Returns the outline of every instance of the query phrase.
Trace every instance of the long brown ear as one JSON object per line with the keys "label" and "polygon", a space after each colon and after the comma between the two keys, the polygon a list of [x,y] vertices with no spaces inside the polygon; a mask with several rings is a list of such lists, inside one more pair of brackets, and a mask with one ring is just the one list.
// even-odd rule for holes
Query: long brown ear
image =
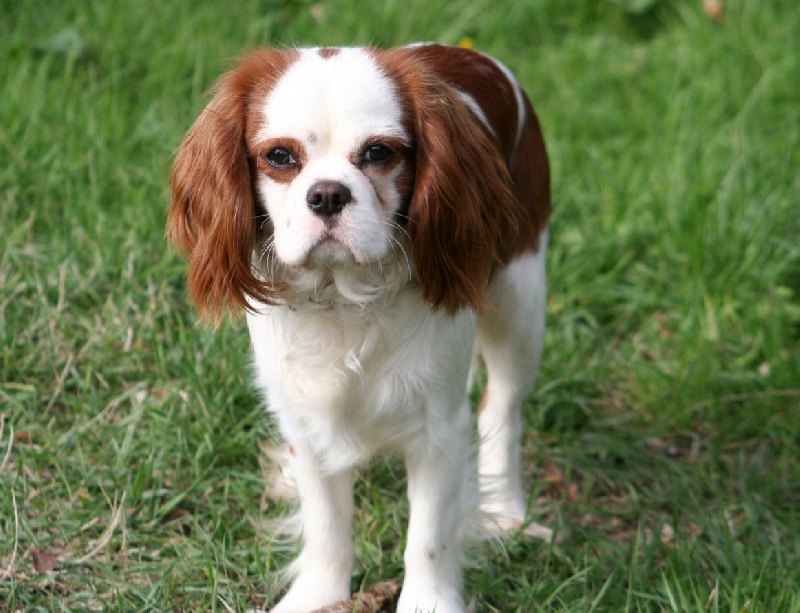
{"label": "long brown ear", "polygon": [[172,197],[167,226],[168,237],[189,261],[188,283],[190,295],[203,319],[217,323],[227,310],[237,305],[248,307],[246,295],[267,303],[274,299],[274,288],[254,276],[251,261],[256,238],[256,211],[245,138],[248,104],[259,70],[270,72],[274,67],[265,52],[247,56],[237,68],[223,77],[217,85],[216,94],[189,131],[180,147],[172,168]]}
{"label": "long brown ear", "polygon": [[416,178],[414,191],[410,205],[408,230],[411,240],[413,257],[423,297],[433,306],[453,313],[465,305],[481,311],[489,307],[486,291],[492,269],[503,260],[503,243],[515,234],[519,214],[508,171],[492,135],[472,113],[454,90],[433,77],[414,96],[417,144]]}

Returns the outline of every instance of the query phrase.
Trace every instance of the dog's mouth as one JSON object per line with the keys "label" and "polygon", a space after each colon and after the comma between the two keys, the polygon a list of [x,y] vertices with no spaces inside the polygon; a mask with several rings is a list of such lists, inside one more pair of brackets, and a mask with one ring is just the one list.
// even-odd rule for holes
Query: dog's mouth
{"label": "dog's mouth", "polygon": [[323,267],[330,268],[354,263],[359,263],[358,257],[351,247],[338,237],[329,229],[325,231],[311,247],[308,252],[305,263],[305,267]]}

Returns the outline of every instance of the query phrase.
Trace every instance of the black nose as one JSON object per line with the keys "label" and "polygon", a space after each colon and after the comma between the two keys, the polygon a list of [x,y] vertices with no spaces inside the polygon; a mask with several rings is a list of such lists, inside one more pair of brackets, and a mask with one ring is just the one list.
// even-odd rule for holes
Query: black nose
{"label": "black nose", "polygon": [[345,206],[352,201],[352,195],[350,190],[343,184],[335,181],[318,181],[309,188],[306,198],[309,207],[314,214],[323,217],[331,217],[340,213]]}

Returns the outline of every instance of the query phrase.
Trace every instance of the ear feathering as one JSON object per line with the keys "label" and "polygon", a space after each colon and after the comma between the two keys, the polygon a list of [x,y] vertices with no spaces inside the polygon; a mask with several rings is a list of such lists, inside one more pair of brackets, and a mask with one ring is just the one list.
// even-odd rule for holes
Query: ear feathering
{"label": "ear feathering", "polygon": [[511,187],[511,178],[492,134],[473,114],[455,91],[421,62],[397,49],[399,57],[390,70],[397,71],[409,97],[408,103],[414,116],[417,150],[415,186],[408,212],[408,232],[422,296],[434,307],[453,313],[464,307],[470,307],[480,312],[490,308],[486,290],[493,269],[504,260],[503,242],[516,234],[520,212]]}
{"label": "ear feathering", "polygon": [[218,323],[226,312],[236,306],[250,307],[247,300],[248,296],[265,303],[274,302],[276,291],[272,285],[254,275],[251,261],[258,234],[251,170],[246,141],[248,107],[255,90],[264,94],[291,60],[291,53],[267,49],[246,55],[235,69],[224,76],[215,87],[215,95],[191,128],[179,149],[171,172],[172,198],[167,225],[167,237],[189,261],[188,285],[190,295],[202,319]]}

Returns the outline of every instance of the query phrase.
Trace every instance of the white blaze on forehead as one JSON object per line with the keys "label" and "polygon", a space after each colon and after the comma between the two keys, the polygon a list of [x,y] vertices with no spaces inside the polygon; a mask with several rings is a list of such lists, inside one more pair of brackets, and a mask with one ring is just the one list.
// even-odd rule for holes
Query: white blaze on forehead
{"label": "white blaze on forehead", "polygon": [[402,111],[394,84],[382,71],[370,54],[359,48],[343,48],[325,58],[315,49],[302,49],[300,57],[278,81],[265,103],[265,126],[258,135],[262,138],[291,137],[304,142],[319,140],[318,146],[341,153],[362,144],[367,138],[378,135],[407,138],[402,126]]}

